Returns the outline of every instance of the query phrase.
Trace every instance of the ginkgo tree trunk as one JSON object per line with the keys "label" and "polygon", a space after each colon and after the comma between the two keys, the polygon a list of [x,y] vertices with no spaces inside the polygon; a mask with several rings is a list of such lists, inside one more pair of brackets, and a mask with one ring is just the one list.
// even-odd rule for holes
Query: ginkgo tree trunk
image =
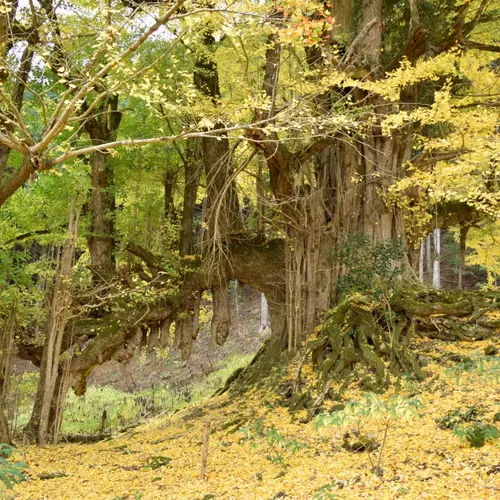
{"label": "ginkgo tree trunk", "polygon": [[[421,57],[430,51],[430,38],[440,40],[431,57],[467,45],[466,40],[479,21],[487,3],[483,2],[478,10],[470,12],[471,2],[456,7],[446,28],[419,12],[418,2],[410,2],[406,10],[408,29],[401,35],[399,47],[390,46],[384,30],[391,29],[391,15],[381,0],[365,2],[355,18],[353,14],[355,5],[347,0],[329,6],[338,26],[323,31],[325,40],[352,39],[340,60],[328,55],[328,44],[318,49],[315,40],[305,50],[309,69],[325,79],[333,65],[345,75],[313,98],[318,122],[325,129],[348,96],[348,108],[365,116],[351,131],[339,128],[334,133],[320,134],[320,138],[293,149],[281,139],[275,127],[267,132],[255,129],[248,138],[266,157],[273,194],[280,206],[285,228],[286,324],[282,346],[294,351],[323,319],[327,311],[339,300],[332,285],[350,269],[336,267],[332,261],[332,249],[342,241],[348,241],[356,234],[363,234],[373,246],[396,239],[406,244],[407,251],[391,264],[404,270],[404,280],[411,282],[417,281],[418,232],[408,233],[409,203],[391,199],[392,188],[412,175],[414,166],[426,167],[435,166],[439,161],[457,157],[461,153],[440,151],[419,152],[415,137],[423,132],[417,128],[418,120],[407,120],[406,116],[419,107],[419,90],[426,91],[425,74],[421,86],[412,87],[412,77],[406,76],[397,81],[398,73],[389,73],[402,64],[407,64],[408,76]],[[387,385],[388,375],[383,360],[389,355],[391,370],[410,372],[420,378],[423,374],[409,349],[409,342],[415,332],[416,322],[405,319],[418,313],[427,318],[438,310],[447,311],[451,317],[469,314],[472,306],[467,300],[449,308],[406,302],[391,305],[387,298],[385,307],[395,307],[402,316],[385,325],[391,340],[378,336],[377,318],[379,313],[367,297],[341,303],[323,330],[325,337],[314,341],[312,351],[326,378],[333,376],[347,379],[360,373],[353,367],[362,359],[368,371],[377,374],[371,387]],[[263,91],[269,99],[268,107],[259,115],[272,118],[279,89],[281,56],[280,32],[286,12],[277,11],[274,34],[268,37]],[[424,320],[428,334],[451,338],[466,338],[467,332],[459,328],[460,320],[451,319],[446,329]],[[396,84],[392,98],[386,90],[391,84]],[[440,269],[434,264],[435,288]],[[476,332],[478,339],[492,331]],[[426,194],[417,190],[416,199]],[[435,238],[439,245],[439,228]]]}

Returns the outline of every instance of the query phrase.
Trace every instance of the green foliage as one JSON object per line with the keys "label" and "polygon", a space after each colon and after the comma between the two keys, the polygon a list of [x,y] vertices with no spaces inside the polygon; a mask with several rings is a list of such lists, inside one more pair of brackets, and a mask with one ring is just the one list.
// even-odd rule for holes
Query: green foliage
{"label": "green foliage", "polygon": [[[442,430],[447,429],[452,430],[453,434],[459,438],[463,442],[469,443],[471,447],[482,447],[489,441],[494,441],[500,437],[500,433],[495,425],[484,423],[479,420],[479,409],[475,406],[471,406],[464,410],[458,409],[448,411],[444,417],[436,420]],[[495,423],[495,416],[493,420]]]}
{"label": "green foliage", "polygon": [[497,440],[500,436],[500,432],[495,425],[479,422],[474,422],[468,425],[455,425],[453,428],[453,433],[463,441],[469,443],[470,447],[477,448],[484,446],[489,441]]}
{"label": "green foliage", "polygon": [[[383,476],[382,461],[383,453],[391,424],[396,421],[408,421],[421,416],[418,411],[424,405],[420,398],[416,397],[409,398],[401,395],[396,395],[386,400],[376,393],[365,393],[362,401],[350,401],[342,410],[331,413],[323,413],[317,416],[314,423],[317,429],[324,427],[335,426],[344,428],[353,427],[354,433],[359,439],[353,443],[348,443],[348,448],[352,451],[373,451],[378,447],[378,454],[377,463],[373,462],[369,452],[368,456],[372,472],[379,476]],[[375,440],[361,434],[362,425],[369,425],[371,429],[377,427],[378,432],[384,434],[379,448]]]}
{"label": "green foliage", "polygon": [[113,497],[111,500],[140,500],[143,498],[143,494],[144,493],[139,490],[137,490],[133,495],[129,494],[118,496]]}
{"label": "green foliage", "polygon": [[29,468],[25,462],[19,462],[15,461],[14,456],[16,453],[20,453],[17,449],[7,444],[0,444],[0,480],[7,488],[11,489],[13,485],[21,482],[25,480],[23,469]]}
{"label": "green foliage", "polygon": [[38,380],[38,372],[23,372],[23,373],[11,376],[10,389],[6,397],[5,405],[6,415],[10,423],[13,434],[16,435],[28,422],[36,392]]}
{"label": "green foliage", "polygon": [[486,382],[500,383],[500,357],[483,355],[476,355],[478,356],[468,358],[447,369],[445,373],[455,377],[457,384],[460,383],[460,379],[463,375],[465,373],[473,374],[482,378]]}
{"label": "green foliage", "polygon": [[166,466],[170,463],[172,459],[170,457],[164,456],[153,456],[149,458],[148,463],[142,468],[146,469],[150,469],[155,470],[164,466]]}
{"label": "green foliage", "polygon": [[317,489],[316,488],[315,494],[312,498],[314,499],[312,500],[334,500],[339,498],[337,494],[333,493],[332,494],[332,489],[334,489],[336,485],[334,484],[327,484]]}
{"label": "green foliage", "polygon": [[436,420],[436,421],[441,429],[453,429],[459,424],[466,422],[471,422],[476,421],[479,414],[479,409],[475,406],[470,406],[464,411],[460,409],[451,410],[447,412],[445,416],[441,418]]}
{"label": "green foliage", "polygon": [[286,467],[286,456],[294,454],[304,446],[295,439],[289,439],[278,431],[274,426],[267,428],[264,425],[264,417],[258,419],[250,425],[239,429],[243,436],[242,441],[248,441],[253,449],[257,448],[259,443],[264,445],[267,450],[266,459],[272,463]]}
{"label": "green foliage", "polygon": [[370,392],[363,395],[363,400],[359,401],[351,401],[347,403],[344,409],[331,413],[323,413],[318,416],[315,421],[316,428],[332,426],[347,427],[353,424],[361,424],[367,421],[372,421],[378,419],[402,420],[407,421],[420,416],[418,410],[423,407],[423,403],[420,398],[416,397],[410,398],[399,395],[393,396],[387,400],[374,393]]}
{"label": "green foliage", "polygon": [[[190,402],[194,402],[212,395],[236,369],[246,366],[253,355],[235,355],[221,361],[217,369],[193,384],[189,384],[178,389],[174,386],[126,392],[110,387],[88,387],[84,397],[78,397],[71,390],[65,402],[65,415],[62,426],[62,434],[92,434],[119,429],[137,423],[141,418],[184,407]],[[7,415],[14,434],[18,434],[29,420],[38,382],[38,372],[27,372],[12,377],[11,390],[8,396]],[[106,414],[104,429],[102,427],[104,410]]]}
{"label": "green foliage", "polygon": [[244,355],[236,354],[222,361],[218,365],[218,369],[210,373],[200,381],[193,384],[191,391],[191,401],[196,401],[213,394],[218,389],[223,386],[227,380],[235,371],[248,365],[253,358],[253,354],[246,354]]}
{"label": "green foliage", "polygon": [[337,290],[342,293],[346,292],[363,291],[371,290],[379,293],[388,288],[394,288],[396,281],[401,275],[402,269],[393,263],[404,257],[405,247],[400,239],[392,239],[373,243],[368,235],[355,233],[349,235],[335,246],[332,252],[333,261],[341,266],[345,266],[347,271],[336,283]]}

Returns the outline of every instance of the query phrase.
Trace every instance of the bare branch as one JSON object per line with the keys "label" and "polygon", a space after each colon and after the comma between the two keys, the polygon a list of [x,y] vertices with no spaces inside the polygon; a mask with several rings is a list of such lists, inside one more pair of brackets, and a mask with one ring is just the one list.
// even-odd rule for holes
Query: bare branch
{"label": "bare branch", "polygon": [[467,41],[466,44],[467,48],[472,49],[491,52],[500,52],[500,46],[498,45],[483,44],[483,43],[471,41]]}
{"label": "bare branch", "polygon": [[480,21],[483,16],[484,12],[491,0],[483,0],[480,5],[473,20],[470,22],[465,24],[463,30],[463,35],[466,36],[471,33]]}
{"label": "bare branch", "polygon": [[344,68],[350,65],[356,53],[359,49],[361,45],[365,40],[368,35],[373,28],[378,22],[377,18],[374,18],[366,24],[361,30],[352,43],[349,49],[341,60],[339,66]]}

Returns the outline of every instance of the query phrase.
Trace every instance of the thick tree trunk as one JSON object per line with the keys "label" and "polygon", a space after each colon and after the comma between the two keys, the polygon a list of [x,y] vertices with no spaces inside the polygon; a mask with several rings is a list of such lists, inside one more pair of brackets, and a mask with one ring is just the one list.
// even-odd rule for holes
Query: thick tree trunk
{"label": "thick tree trunk", "polygon": [[[351,96],[373,109],[378,119],[365,133],[361,142],[350,144],[344,136],[340,139],[319,140],[298,152],[290,152],[273,131],[265,135],[259,129],[250,133],[254,145],[263,152],[269,171],[271,188],[283,214],[283,226],[286,237],[285,263],[286,297],[285,317],[288,349],[293,351],[323,319],[326,311],[335,304],[334,282],[348,270],[334,265],[331,252],[336,243],[347,240],[354,233],[365,234],[374,244],[394,238],[406,241],[402,212],[395,206],[387,206],[384,197],[391,184],[404,175],[403,165],[411,158],[411,128],[387,138],[382,134],[381,123],[389,108],[382,99],[354,89]],[[381,24],[382,0],[371,2],[365,2],[361,13],[358,37],[351,48],[349,67],[370,68],[371,78],[379,72],[382,37]],[[256,119],[272,118],[280,65],[280,44],[274,35],[270,35],[267,49],[263,91],[271,102],[270,109],[256,111]],[[331,114],[339,94],[334,88],[316,99],[318,114]],[[352,1],[333,6],[344,24],[334,30],[350,35],[350,17]],[[315,70],[322,68],[322,52],[311,49],[307,51],[308,64]],[[410,267],[410,259],[406,257],[393,265]],[[308,181],[299,188],[293,180],[297,175]],[[277,15],[276,24],[280,23],[283,16]]]}
{"label": "thick tree trunk", "polygon": [[177,176],[177,171],[173,169],[167,167],[164,178],[164,219],[170,221],[175,222],[177,217],[174,204],[174,191],[176,186]]}
{"label": "thick tree trunk", "polygon": [[109,155],[96,150],[90,157],[91,167],[91,214],[92,220],[91,233],[88,239],[90,258],[90,266],[96,282],[109,280],[113,275],[115,270],[114,247],[114,228],[113,219],[115,208],[112,169],[108,161]]}
{"label": "thick tree trunk", "polygon": [[[91,171],[91,232],[88,239],[90,258],[90,266],[95,283],[111,280],[115,273],[115,264],[114,217],[116,205],[115,201],[113,169],[110,155],[105,151],[95,151],[90,155]],[[102,144],[115,138],[121,121],[121,114],[118,110],[118,95],[113,95],[108,98],[99,109],[99,113],[85,123],[85,127],[94,145]]]}
{"label": "thick tree trunk", "polygon": [[181,256],[189,255],[194,252],[194,222],[196,201],[201,172],[201,167],[195,151],[197,145],[193,140],[188,146],[187,159],[184,168],[184,186],[183,207],[181,223],[179,252]]}
{"label": "thick tree trunk", "polygon": [[7,419],[5,415],[4,404],[0,398],[0,443],[10,444],[11,445],[13,444],[11,435],[10,430]]}

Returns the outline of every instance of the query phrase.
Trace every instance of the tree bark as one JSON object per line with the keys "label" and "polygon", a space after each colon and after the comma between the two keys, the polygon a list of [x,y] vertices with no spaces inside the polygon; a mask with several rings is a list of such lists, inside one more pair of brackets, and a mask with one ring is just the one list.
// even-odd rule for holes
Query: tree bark
{"label": "tree bark", "polygon": [[[90,265],[94,280],[97,283],[110,280],[115,275],[115,262],[114,217],[116,206],[115,200],[113,168],[110,155],[104,151],[95,151],[90,155],[91,171],[91,230],[88,241],[90,256]],[[98,145],[109,141],[115,138],[120,124],[122,115],[118,110],[118,95],[113,95],[107,99],[99,109],[99,113],[92,117],[84,124],[93,144]]]}
{"label": "tree bark", "polygon": [[12,445],[13,443],[7,419],[5,415],[4,405],[3,400],[0,399],[0,443],[3,443]]}
{"label": "tree bark", "polygon": [[434,252],[432,272],[432,284],[435,289],[441,289],[441,268],[440,264],[441,254],[441,230],[438,228],[433,231],[434,247]]}
{"label": "tree bark", "polygon": [[181,223],[179,249],[180,255],[183,256],[192,254],[194,250],[194,221],[196,201],[201,172],[201,170],[195,149],[198,145],[192,140],[188,145],[188,150],[187,159],[184,168],[184,186],[183,207]]}
{"label": "tree bark", "polygon": [[466,247],[467,235],[469,228],[468,226],[461,225],[459,235],[459,248],[460,254],[458,276],[458,289],[462,290],[464,285],[463,282],[463,277],[465,268],[466,258]]}
{"label": "tree bark", "polygon": [[108,161],[108,154],[97,151],[90,156],[91,168],[91,215],[92,219],[91,233],[88,239],[90,258],[90,265],[95,282],[108,281],[114,274],[115,269],[114,248],[114,225],[113,220],[115,208],[115,202],[113,189],[112,168]]}

